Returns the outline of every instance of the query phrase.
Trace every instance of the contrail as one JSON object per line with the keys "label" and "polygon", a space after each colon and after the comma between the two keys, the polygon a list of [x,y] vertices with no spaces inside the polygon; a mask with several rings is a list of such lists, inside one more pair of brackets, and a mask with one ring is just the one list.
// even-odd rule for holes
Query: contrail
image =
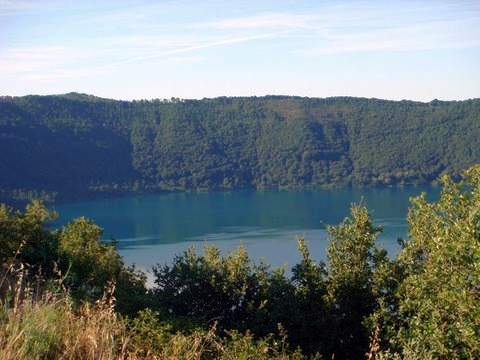
{"label": "contrail", "polygon": [[278,32],[266,34],[240,37],[232,38],[208,43],[199,45],[191,46],[165,51],[158,54],[154,54],[146,56],[137,57],[113,63],[105,66],[106,68],[115,67],[126,64],[144,61],[147,60],[166,57],[172,55],[183,53],[209,48],[238,43],[274,37],[287,32],[288,31],[281,31],[283,32]]}

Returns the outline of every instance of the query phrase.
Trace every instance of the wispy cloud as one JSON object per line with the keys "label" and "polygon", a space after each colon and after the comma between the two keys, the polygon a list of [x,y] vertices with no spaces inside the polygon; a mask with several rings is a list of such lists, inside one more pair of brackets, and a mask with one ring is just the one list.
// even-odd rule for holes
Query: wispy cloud
{"label": "wispy cloud", "polygon": [[120,46],[121,47],[125,46],[129,48],[150,48],[163,49],[175,47],[188,47],[201,41],[205,41],[205,35],[203,36],[195,34],[179,35],[137,35],[130,35],[106,37],[101,41],[110,44],[116,47]]}
{"label": "wispy cloud", "polygon": [[[190,0],[135,1],[123,0],[116,2],[92,0],[73,1],[57,0],[0,0],[0,91],[41,91],[62,87],[66,89],[85,86],[110,88],[112,92],[127,91],[114,86],[120,81],[128,82],[130,91],[145,91],[143,84],[164,81],[163,91],[186,88],[205,96],[205,81],[195,88],[195,78],[212,78],[213,88],[218,89],[219,77],[229,73],[233,80],[224,88],[241,86],[255,91],[252,82],[257,81],[257,91],[267,91],[281,79],[291,83],[292,89],[315,88],[321,89],[326,83],[309,81],[329,67],[330,74],[344,73],[342,66],[347,66],[351,55],[363,52],[376,52],[383,54],[395,52],[412,52],[398,57],[416,64],[417,58],[427,63],[431,58],[430,49],[449,49],[444,55],[464,60],[465,68],[476,62],[477,51],[456,51],[460,48],[480,48],[480,4],[479,0],[430,0],[385,2],[364,0],[331,1],[249,0],[235,7],[220,0],[201,2]],[[316,57],[323,57],[326,66],[322,68],[317,66]],[[294,68],[306,76],[286,76]],[[251,80],[239,74],[252,73]],[[358,56],[359,64],[367,58]],[[467,81],[473,82],[473,77],[469,75]],[[375,57],[380,65],[382,57]],[[445,76],[443,71],[436,78]],[[192,66],[180,66],[187,63]]]}
{"label": "wispy cloud", "polygon": [[[370,12],[366,9],[355,14],[347,12],[336,17],[335,21],[325,18],[325,31],[318,35],[309,47],[298,52],[309,55],[320,55],[375,51],[411,51],[441,49],[451,49],[480,47],[480,16],[478,12],[467,13],[463,12],[455,13],[453,9],[440,17],[434,14],[430,15],[433,11],[432,7],[422,7],[411,9],[403,9],[396,12],[387,12],[385,8]],[[370,21],[375,16],[380,18],[375,22]]]}
{"label": "wispy cloud", "polygon": [[54,9],[62,4],[57,1],[28,0],[0,0],[0,16],[5,16],[16,15],[20,13],[30,12],[47,11]]}
{"label": "wispy cloud", "polygon": [[[64,78],[77,78],[104,75],[117,71],[125,65],[140,63],[163,58],[168,58],[173,61],[184,63],[205,60],[205,57],[196,55],[186,56],[180,55],[197,52],[201,50],[270,38],[278,35],[281,33],[269,33],[257,35],[218,39],[186,46],[179,46],[165,50],[128,58],[113,62],[88,66],[88,60],[95,55],[86,53],[78,49],[72,49],[61,47],[43,47],[33,48],[11,49],[7,55],[0,60],[0,76],[6,77],[16,74],[28,80],[54,80]],[[185,43],[193,44],[193,38],[189,43],[185,37]],[[104,49],[105,54],[114,50]],[[148,41],[156,42],[152,37]],[[165,40],[168,45],[172,42]]]}
{"label": "wispy cloud", "polygon": [[59,47],[43,47],[21,48],[11,49],[0,58],[0,78],[20,77],[23,80],[38,80],[66,78],[78,78],[87,76],[98,75],[107,70],[101,69],[97,66],[93,66],[89,67],[87,64],[92,57],[90,53],[77,49],[58,46]]}
{"label": "wispy cloud", "polygon": [[37,7],[31,1],[11,0],[0,0],[0,13],[3,11],[16,11],[28,9],[33,7]]}
{"label": "wispy cloud", "polygon": [[49,71],[41,71],[34,73],[30,73],[22,75],[22,79],[28,81],[48,81],[52,82],[66,79],[83,78],[105,75],[105,71],[100,69],[92,68],[77,68],[75,69],[52,69]]}
{"label": "wispy cloud", "polygon": [[264,14],[245,17],[240,17],[208,22],[194,23],[191,27],[198,28],[223,29],[251,29],[268,28],[272,29],[287,28],[308,28],[311,24],[319,19],[319,15],[303,14],[270,13],[272,14]]}
{"label": "wispy cloud", "polygon": [[301,43],[307,44],[303,51],[292,47],[285,50],[310,55],[319,55],[374,51],[408,51],[478,47],[480,42],[480,7],[478,2],[466,1],[457,3],[440,3],[421,2],[407,6],[402,3],[384,4],[365,2],[342,3],[328,6],[318,6],[309,13],[267,13],[256,15],[195,23],[191,27],[202,29],[229,31],[284,31]]}
{"label": "wispy cloud", "polygon": [[130,58],[125,60],[113,63],[108,66],[112,67],[116,67],[125,64],[145,61],[160,58],[168,57],[174,55],[192,52],[215,47],[218,47],[247,42],[270,38],[283,34],[283,32],[278,32],[276,33],[268,33],[248,36],[227,38],[199,44],[171,49],[147,55]]}

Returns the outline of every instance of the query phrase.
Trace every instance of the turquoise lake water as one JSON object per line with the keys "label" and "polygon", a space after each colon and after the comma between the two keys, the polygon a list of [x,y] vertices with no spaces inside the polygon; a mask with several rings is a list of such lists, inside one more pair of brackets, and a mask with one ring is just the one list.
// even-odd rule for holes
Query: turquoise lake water
{"label": "turquoise lake water", "polygon": [[174,256],[194,245],[200,254],[205,244],[219,246],[224,253],[235,249],[242,243],[254,261],[264,260],[273,266],[286,266],[288,270],[301,259],[297,249],[296,236],[303,236],[307,239],[311,256],[316,260],[326,259],[327,235],[324,225],[336,225],[349,215],[350,206],[363,200],[371,212],[373,223],[382,226],[384,230],[378,241],[394,256],[398,252],[397,237],[405,238],[407,233],[406,214],[410,205],[409,198],[425,191],[435,199],[439,190],[431,187],[403,187],[397,188],[302,190],[234,191],[199,193],[173,193],[111,198],[59,204],[52,207],[60,216],[54,225],[64,224],[79,216],[84,216],[93,220],[104,229],[103,239],[107,240],[113,237],[118,241],[118,247],[127,264],[134,263],[142,269],[148,269],[157,264],[171,263]]}

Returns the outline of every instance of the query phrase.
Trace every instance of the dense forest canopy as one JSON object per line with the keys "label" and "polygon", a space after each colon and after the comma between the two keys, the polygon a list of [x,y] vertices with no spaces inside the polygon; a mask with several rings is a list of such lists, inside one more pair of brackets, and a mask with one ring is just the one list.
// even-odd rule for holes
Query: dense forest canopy
{"label": "dense forest canopy", "polygon": [[319,186],[367,186],[429,183],[445,170],[455,177],[464,169],[480,161],[480,99],[461,101],[433,101],[428,103],[343,97],[321,99],[279,96],[186,100],[116,101],[75,93],[65,95],[45,96],[0,97],[0,197],[37,197],[42,195],[83,196],[94,193],[109,193],[163,190],[187,190]]}

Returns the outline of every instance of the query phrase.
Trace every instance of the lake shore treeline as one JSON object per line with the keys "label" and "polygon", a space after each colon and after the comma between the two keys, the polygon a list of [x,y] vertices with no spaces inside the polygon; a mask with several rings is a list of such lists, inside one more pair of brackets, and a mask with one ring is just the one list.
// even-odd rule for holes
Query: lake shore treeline
{"label": "lake shore treeline", "polygon": [[115,246],[101,241],[102,228],[82,216],[55,230],[46,226],[56,216],[39,201],[32,201],[24,211],[15,211],[4,204],[0,206],[0,251],[2,266],[0,274],[0,358],[6,359],[385,359],[475,359],[480,357],[480,165],[463,172],[459,182],[444,173],[439,179],[442,189],[438,200],[429,202],[425,193],[413,199],[407,216],[408,236],[402,242],[402,251],[393,259],[375,243],[381,228],[373,226],[367,203],[352,204],[350,215],[338,225],[328,226],[329,242],[327,262],[317,261],[310,256],[307,239],[298,238],[301,261],[291,268],[292,275],[287,277],[284,269],[272,268],[266,263],[254,263],[242,246],[223,257],[217,247],[206,247],[202,256],[192,249],[177,255],[171,263],[154,267],[155,286],[147,290],[145,274],[134,267],[126,267]]}
{"label": "lake shore treeline", "polygon": [[480,100],[415,102],[345,97],[309,98],[282,96],[220,98],[197,100],[164,100],[117,101],[81,94],[71,94],[48,96],[0,97],[0,198],[31,199],[41,197],[48,201],[115,194],[161,191],[189,191],[250,188],[339,187],[389,186],[432,183],[444,170],[457,179],[462,170],[480,162]]}

